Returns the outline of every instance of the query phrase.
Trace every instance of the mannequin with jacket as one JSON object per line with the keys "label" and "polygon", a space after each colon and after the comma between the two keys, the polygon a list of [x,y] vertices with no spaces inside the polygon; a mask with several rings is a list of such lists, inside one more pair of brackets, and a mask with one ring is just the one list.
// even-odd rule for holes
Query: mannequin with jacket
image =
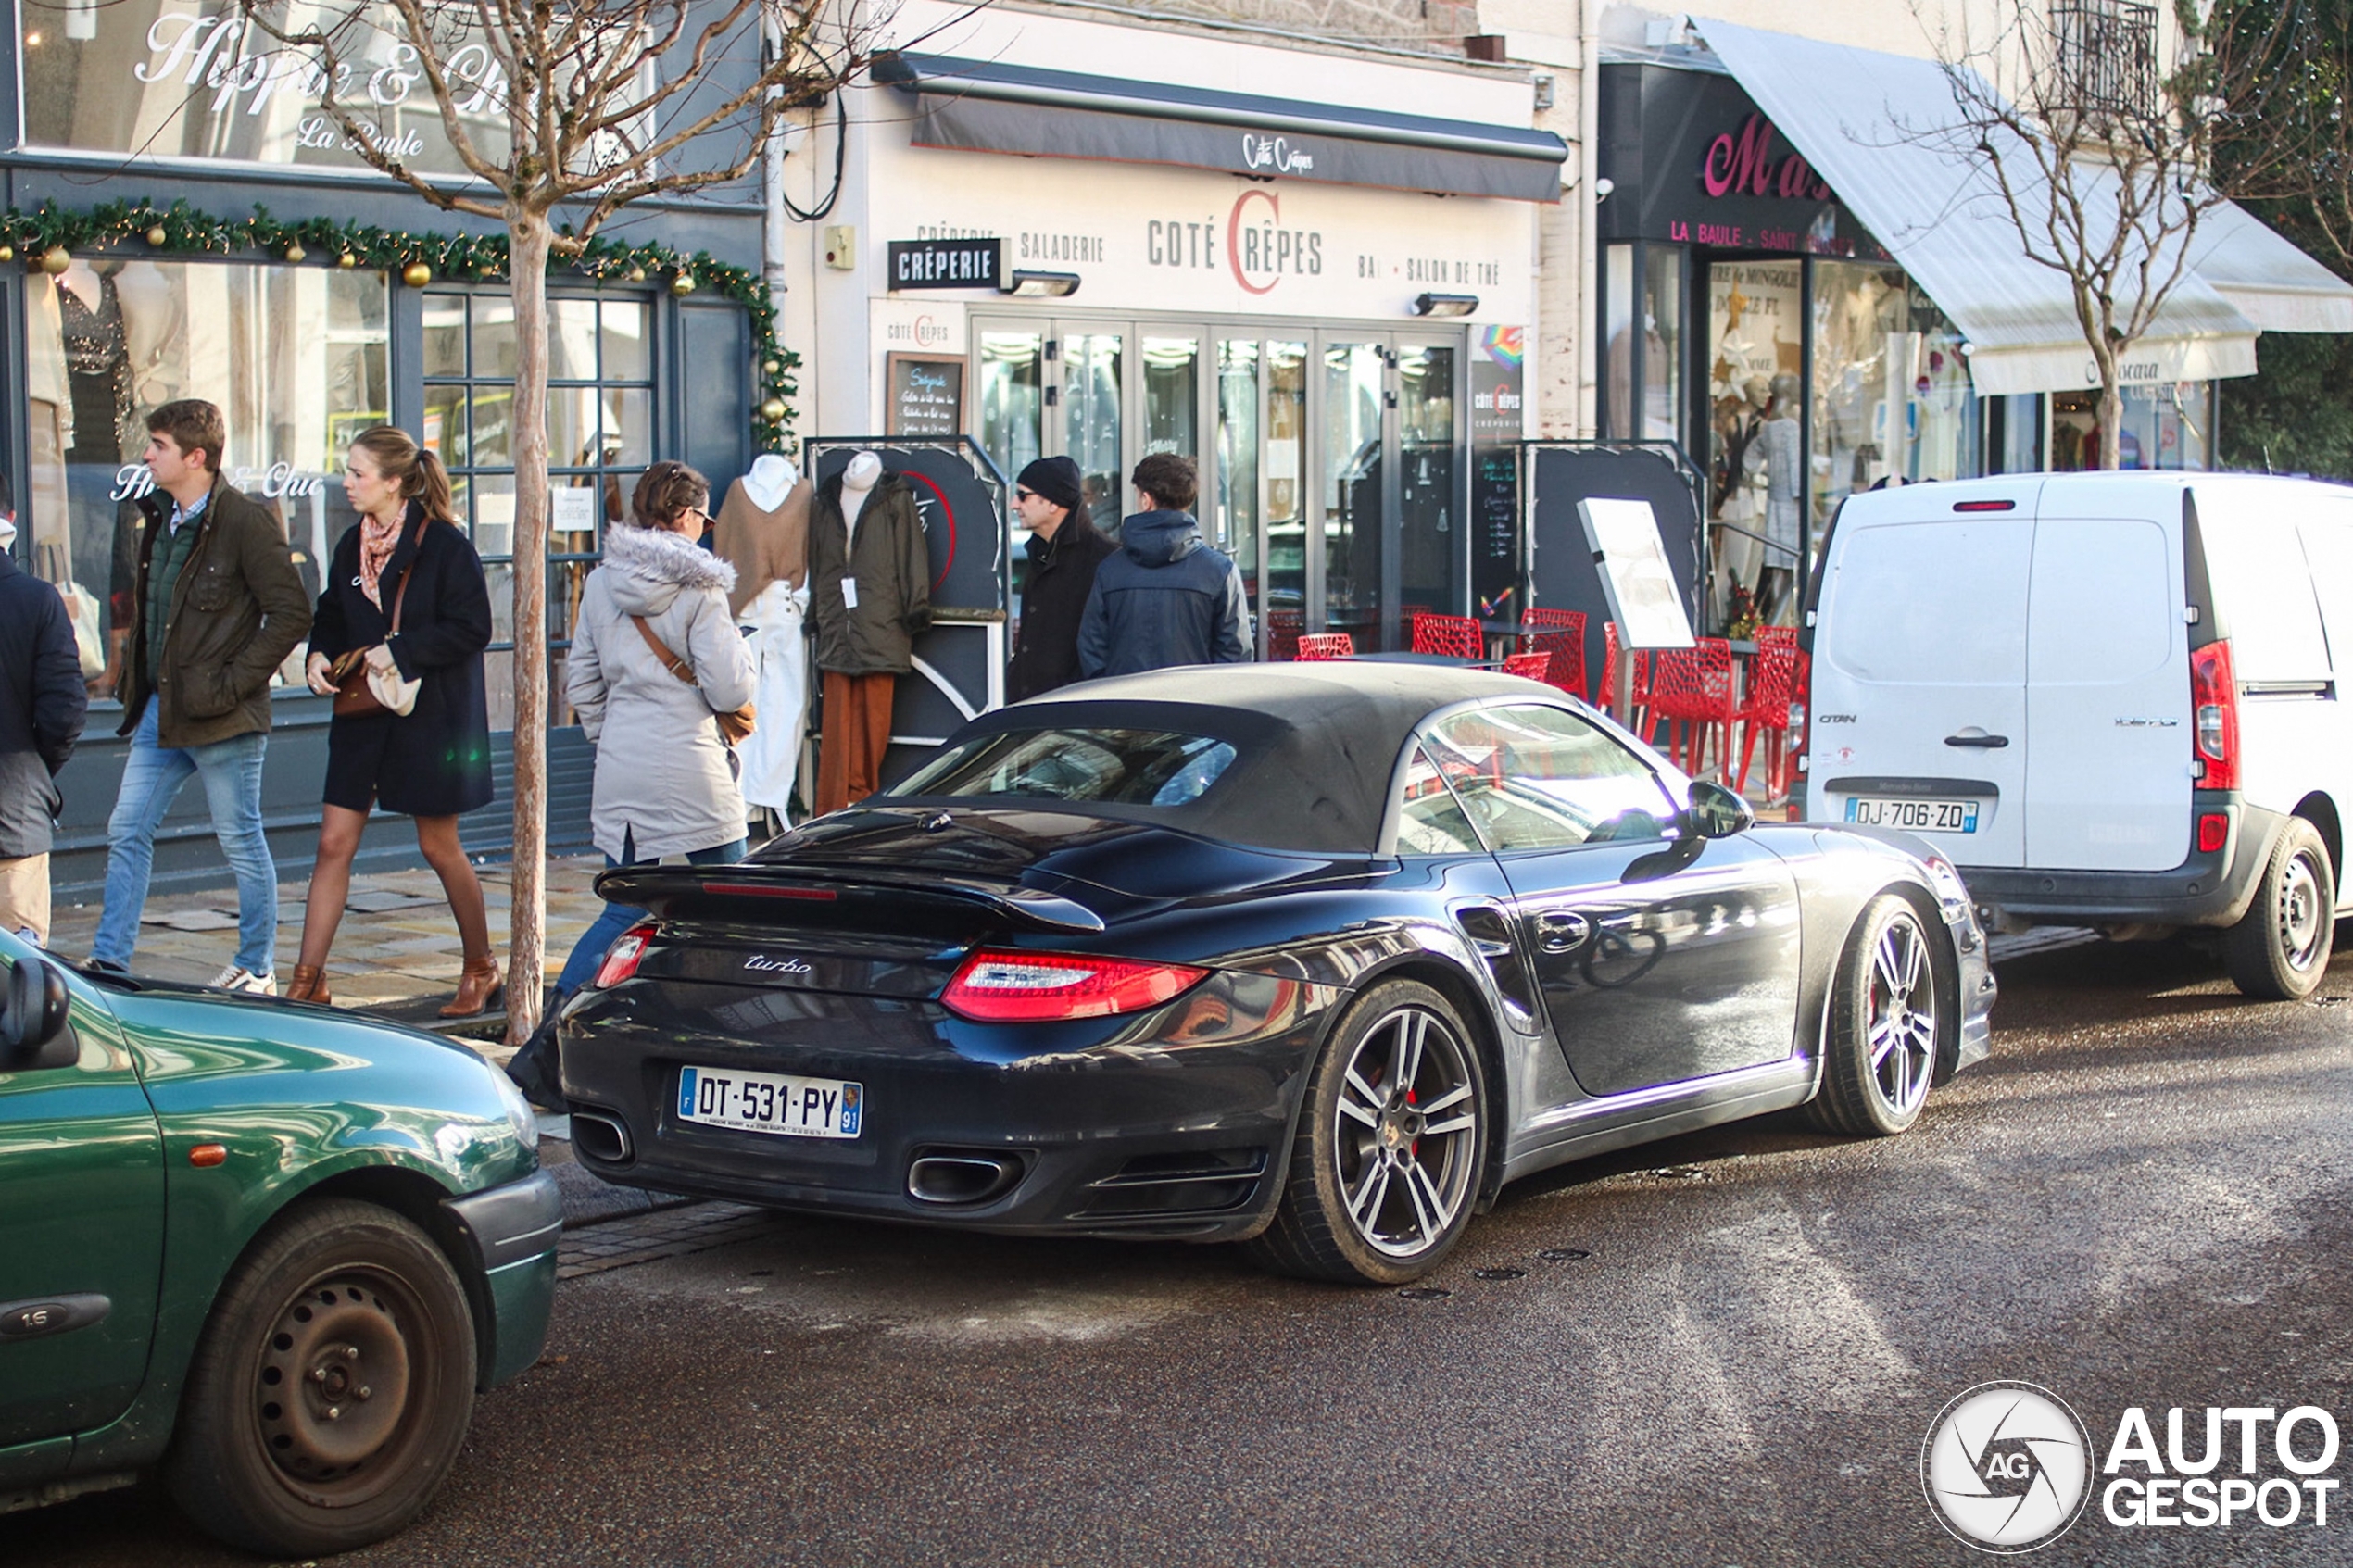
{"label": "mannequin with jacket", "polygon": [[808,532],[813,488],[787,458],[765,452],[754,459],[749,471],[731,485],[714,521],[712,548],[735,568],[737,581],[728,598],[738,627],[744,629],[756,671],[759,727],[736,747],[742,794],[748,805],[784,814],[794,795],[797,769],[805,732],[807,673],[804,625],[808,604]]}
{"label": "mannequin with jacket", "polygon": [[912,639],[930,625],[928,548],[912,484],[885,470],[875,453],[861,450],[842,471],[819,484],[809,531],[811,613],[815,621],[817,666],[824,671],[823,721],[815,810],[822,815],[874,794],[888,741],[895,679],[911,670]]}

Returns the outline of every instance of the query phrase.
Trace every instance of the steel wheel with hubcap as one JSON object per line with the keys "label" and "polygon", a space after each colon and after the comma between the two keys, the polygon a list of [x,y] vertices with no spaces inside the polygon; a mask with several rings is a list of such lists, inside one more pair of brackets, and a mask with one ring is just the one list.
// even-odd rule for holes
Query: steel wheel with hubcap
{"label": "steel wheel with hubcap", "polygon": [[1834,981],[1820,1089],[1807,1107],[1809,1118],[1823,1129],[1858,1136],[1890,1135],[1906,1130],[1921,1113],[1935,1070],[1945,1021],[1940,977],[1944,965],[1928,923],[1908,900],[1885,893],[1872,901],[1855,928]]}
{"label": "steel wheel with hubcap", "polygon": [[222,1289],[194,1362],[168,1473],[176,1499],[197,1521],[226,1540],[271,1555],[310,1555],[348,1549],[394,1533],[423,1508],[456,1458],[470,1419],[476,1375],[472,1316],[457,1273],[432,1240],[402,1216],[371,1204],[328,1199],[302,1205],[281,1218],[252,1248]]}
{"label": "steel wheel with hubcap", "polygon": [[1430,1272],[1460,1238],[1474,1207],[1485,1135],[1485,1084],[1478,1054],[1461,1020],[1442,995],[1417,982],[1395,981],[1377,986],[1359,1000],[1335,1031],[1311,1077],[1280,1209],[1268,1231],[1250,1244],[1262,1261],[1286,1273],[1367,1284],[1403,1284]]}
{"label": "steel wheel with hubcap", "polygon": [[2245,995],[2266,999],[2302,999],[2316,990],[2332,957],[2335,895],[2334,870],[2327,847],[2317,830],[2303,819],[2291,819],[2275,847],[2247,911],[2226,934],[2226,961],[2233,981]]}

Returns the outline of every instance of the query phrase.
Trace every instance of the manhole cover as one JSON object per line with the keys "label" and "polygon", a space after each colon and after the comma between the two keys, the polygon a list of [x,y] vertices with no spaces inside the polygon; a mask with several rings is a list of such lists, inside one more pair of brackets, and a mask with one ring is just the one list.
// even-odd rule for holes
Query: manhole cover
{"label": "manhole cover", "polygon": [[1571,1247],[1563,1247],[1543,1249],[1539,1256],[1547,1261],[1580,1261],[1588,1259],[1592,1255],[1588,1249]]}
{"label": "manhole cover", "polygon": [[1430,1286],[1413,1286],[1401,1289],[1398,1293],[1401,1298],[1410,1300],[1426,1301],[1441,1299],[1450,1296],[1451,1292],[1445,1288]]}
{"label": "manhole cover", "polygon": [[1483,1281],[1508,1281],[1526,1277],[1526,1271],[1516,1267],[1481,1268],[1474,1271],[1474,1277]]}

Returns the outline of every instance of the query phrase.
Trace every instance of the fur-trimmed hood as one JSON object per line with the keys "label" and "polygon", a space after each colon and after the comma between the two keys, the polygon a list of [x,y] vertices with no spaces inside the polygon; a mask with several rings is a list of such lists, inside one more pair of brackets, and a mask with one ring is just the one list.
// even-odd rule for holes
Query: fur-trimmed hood
{"label": "fur-trimmed hood", "polygon": [[606,535],[604,566],[610,572],[610,589],[616,605],[625,614],[653,616],[667,610],[681,591],[717,591],[724,595],[736,585],[735,567],[681,534],[622,523],[611,528]]}

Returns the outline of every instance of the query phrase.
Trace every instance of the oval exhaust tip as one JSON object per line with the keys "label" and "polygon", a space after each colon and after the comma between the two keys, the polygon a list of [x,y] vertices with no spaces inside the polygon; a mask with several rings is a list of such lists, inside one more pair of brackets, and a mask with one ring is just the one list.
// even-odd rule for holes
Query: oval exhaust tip
{"label": "oval exhaust tip", "polygon": [[944,1205],[970,1205],[985,1202],[1002,1195],[1020,1181],[1022,1163],[1013,1157],[979,1154],[933,1155],[919,1156],[910,1165],[907,1186],[910,1196],[922,1202]]}
{"label": "oval exhaust tip", "polygon": [[616,1118],[599,1113],[574,1110],[570,1120],[573,1149],[599,1162],[610,1164],[627,1163],[633,1156],[632,1143],[625,1125]]}

